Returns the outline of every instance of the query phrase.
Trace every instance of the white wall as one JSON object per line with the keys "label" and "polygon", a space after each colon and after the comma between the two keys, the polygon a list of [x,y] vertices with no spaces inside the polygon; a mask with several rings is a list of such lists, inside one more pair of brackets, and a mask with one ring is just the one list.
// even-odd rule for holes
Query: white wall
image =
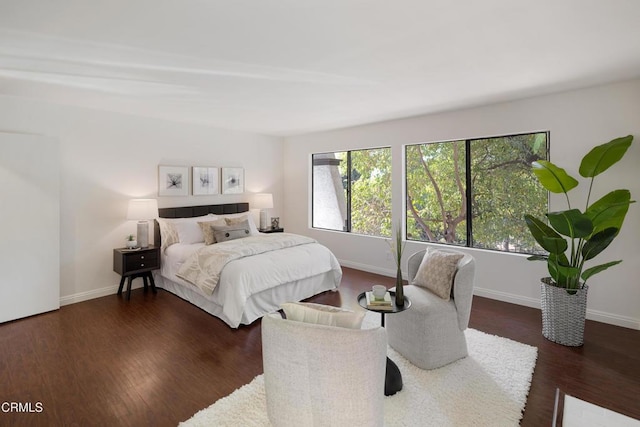
{"label": "white wall", "polygon": [[[592,201],[615,188],[629,188],[634,199],[640,199],[640,80],[464,110],[384,122],[364,126],[286,138],[284,151],[285,163],[284,190],[287,231],[310,235],[326,245],[334,252],[343,265],[394,276],[393,262],[388,256],[388,246],[381,238],[310,229],[310,157],[312,153],[391,145],[393,158],[393,210],[394,222],[402,216],[403,202],[402,177],[401,173],[403,144],[499,135],[544,130],[550,130],[551,160],[565,167],[569,173],[577,177],[580,158],[593,146],[627,134],[634,135],[635,141],[622,161],[597,179]],[[623,263],[589,280],[588,318],[640,330],[640,207],[635,203],[630,209],[621,234],[596,262],[623,259]],[[525,256],[468,249],[477,259],[475,294],[539,308],[539,279],[546,274],[545,264],[529,262]],[[566,209],[562,199],[553,197],[551,210]],[[408,255],[422,248],[424,244],[408,243],[405,262]],[[586,184],[572,197],[581,196],[584,204]]]}
{"label": "white wall", "polygon": [[[274,196],[274,208],[269,212],[275,217],[282,211],[283,191],[282,187],[283,147],[281,139],[248,133],[231,131],[70,107],[53,106],[33,101],[8,97],[0,97],[0,131],[33,133],[50,136],[59,141],[60,157],[60,215],[61,219],[60,270],[60,295],[62,304],[115,293],[120,277],[112,271],[112,248],[123,247],[126,234],[137,232],[135,221],[126,221],[127,202],[130,198],[157,197],[158,165],[189,166],[228,166],[245,168],[246,192],[271,192]],[[159,207],[250,201],[249,194],[230,195],[174,197],[158,197]],[[32,159],[35,165],[43,165],[50,161],[45,155]],[[37,242],[39,236],[25,236]]]}

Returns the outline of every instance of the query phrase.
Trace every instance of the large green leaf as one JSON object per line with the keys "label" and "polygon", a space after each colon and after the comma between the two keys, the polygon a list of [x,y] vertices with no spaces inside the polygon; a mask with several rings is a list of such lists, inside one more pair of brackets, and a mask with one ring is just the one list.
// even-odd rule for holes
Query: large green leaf
{"label": "large green leaf", "polygon": [[558,264],[553,263],[549,263],[549,271],[551,275],[554,279],[558,286],[568,288],[577,288],[579,269],[576,267],[566,266]]}
{"label": "large green leaf", "polygon": [[617,260],[619,261],[614,261],[610,262],[600,265],[592,267],[584,271],[581,276],[584,282],[586,282],[588,278],[607,269],[612,266],[616,265],[622,262],[621,260]]}
{"label": "large green leaf", "polygon": [[550,253],[548,259],[548,269],[551,276],[557,284],[561,287],[566,287],[568,282],[567,271],[566,267],[570,267],[569,261],[564,253]]}
{"label": "large green leaf", "polygon": [[[547,251],[553,253],[559,253],[567,249],[567,244],[563,237],[554,230],[539,219],[527,214],[524,217],[527,225],[532,235],[541,247]],[[560,242],[564,242],[564,249],[561,249],[562,243]]]}
{"label": "large green leaf", "polygon": [[582,160],[579,170],[580,175],[584,177],[594,177],[605,171],[614,164],[618,162],[625,154],[633,139],[632,135],[615,139],[607,143],[594,147]]}
{"label": "large green leaf", "polygon": [[567,242],[564,238],[560,237],[551,237],[543,236],[542,239],[543,244],[540,245],[546,250],[552,254],[558,254],[563,253],[567,250],[568,246]]}
{"label": "large green leaf", "polygon": [[567,172],[563,169],[546,160],[540,160],[532,163],[532,170],[544,188],[553,193],[566,193],[578,185],[578,181],[566,173]]}
{"label": "large green leaf", "polygon": [[602,252],[614,239],[618,233],[618,229],[614,227],[611,227],[604,230],[594,234],[585,244],[582,249],[582,255],[585,261],[593,258]]}
{"label": "large green leaf", "polygon": [[580,238],[587,237],[592,234],[593,228],[592,221],[586,215],[581,213],[578,209],[572,209],[558,212],[552,212],[547,214],[550,224],[556,231],[563,235],[573,238]]}
{"label": "large green leaf", "polygon": [[615,190],[607,194],[600,199],[589,206],[585,213],[591,220],[593,224],[593,232],[596,233],[610,227],[621,228],[630,204],[635,202],[630,200],[630,194],[629,190],[623,189]]}
{"label": "large green leaf", "polygon": [[617,261],[614,261],[608,262],[605,264],[596,265],[595,267],[592,267],[585,270],[582,274],[582,279],[586,283],[588,278],[596,274],[606,270],[607,268],[612,267],[621,263],[623,261],[621,260]]}

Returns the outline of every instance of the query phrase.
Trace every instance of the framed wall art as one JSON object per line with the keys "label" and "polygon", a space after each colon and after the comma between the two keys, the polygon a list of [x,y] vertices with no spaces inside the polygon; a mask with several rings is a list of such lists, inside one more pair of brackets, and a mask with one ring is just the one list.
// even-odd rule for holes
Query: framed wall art
{"label": "framed wall art", "polygon": [[158,180],[159,187],[158,194],[160,196],[188,196],[189,192],[189,167],[169,166],[159,166],[158,173],[159,171]]}
{"label": "framed wall art", "polygon": [[237,194],[244,193],[244,168],[226,168],[222,168],[222,194]]}
{"label": "framed wall art", "polygon": [[219,194],[219,168],[215,167],[192,167],[192,195],[212,195]]}

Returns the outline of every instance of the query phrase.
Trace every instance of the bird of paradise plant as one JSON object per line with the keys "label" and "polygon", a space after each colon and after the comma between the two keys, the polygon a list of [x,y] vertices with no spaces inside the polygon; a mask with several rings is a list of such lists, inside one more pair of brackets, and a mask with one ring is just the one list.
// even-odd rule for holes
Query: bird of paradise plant
{"label": "bird of paradise plant", "polygon": [[633,203],[629,190],[621,189],[612,191],[593,203],[589,205],[594,178],[608,169],[622,158],[633,140],[633,136],[629,135],[595,147],[583,157],[579,170],[580,176],[591,179],[584,213],[576,208],[572,208],[568,193],[580,183],[563,169],[546,160],[532,162],[533,171],[540,183],[550,192],[564,194],[567,202],[567,210],[546,213],[549,225],[543,221],[527,214],[525,220],[530,232],[541,247],[549,253],[545,256],[535,255],[528,258],[530,260],[546,260],[553,285],[570,290],[581,289],[590,277],[622,262],[621,260],[608,262],[585,269],[585,262],[593,259],[609,246],[620,231],[630,204]]}

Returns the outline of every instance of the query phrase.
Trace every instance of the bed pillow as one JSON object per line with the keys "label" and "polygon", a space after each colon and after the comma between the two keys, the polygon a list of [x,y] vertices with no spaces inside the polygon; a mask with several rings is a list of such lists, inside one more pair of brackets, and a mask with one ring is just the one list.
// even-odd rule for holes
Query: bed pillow
{"label": "bed pillow", "polygon": [[160,230],[161,238],[161,250],[164,251],[168,247],[174,244],[179,243],[179,237],[177,231],[174,227],[172,222],[167,221],[162,218],[157,218]]}
{"label": "bed pillow", "polygon": [[217,243],[233,240],[250,236],[251,234],[248,221],[243,221],[243,222],[233,225],[218,226],[214,225],[211,226],[215,239]]}
{"label": "bed pillow", "polygon": [[173,224],[178,234],[180,243],[185,244],[189,244],[200,243],[204,242],[204,235],[200,227],[197,222],[191,221],[185,221],[183,222],[177,222]]}
{"label": "bed pillow", "polygon": [[360,329],[365,315],[365,311],[354,312],[336,307],[312,303],[285,303],[280,306],[284,312],[287,319],[302,322],[356,329]]}
{"label": "bed pillow", "polygon": [[253,217],[250,213],[244,212],[245,213],[233,214],[225,215],[223,216],[228,225],[234,225],[245,220],[247,220],[249,224],[251,235],[258,235],[259,233],[254,221]]}
{"label": "bed pillow", "polygon": [[204,236],[204,241],[205,245],[210,245],[216,243],[214,232],[212,226],[225,226],[226,222],[221,218],[211,221],[202,222],[197,222],[201,229]]}
{"label": "bed pillow", "polygon": [[[207,215],[189,218],[157,218],[159,225],[161,236],[161,250],[163,251],[168,247],[174,244],[181,242],[179,234],[176,225],[182,223],[197,223],[197,221],[201,221],[205,218],[209,217],[210,218],[215,216],[212,213]],[[184,238],[187,239],[186,233]],[[204,240],[200,240],[201,243]]]}
{"label": "bed pillow", "polygon": [[464,255],[452,253],[429,248],[423,258],[412,284],[426,288],[447,302],[450,298],[451,291],[458,262]]}

